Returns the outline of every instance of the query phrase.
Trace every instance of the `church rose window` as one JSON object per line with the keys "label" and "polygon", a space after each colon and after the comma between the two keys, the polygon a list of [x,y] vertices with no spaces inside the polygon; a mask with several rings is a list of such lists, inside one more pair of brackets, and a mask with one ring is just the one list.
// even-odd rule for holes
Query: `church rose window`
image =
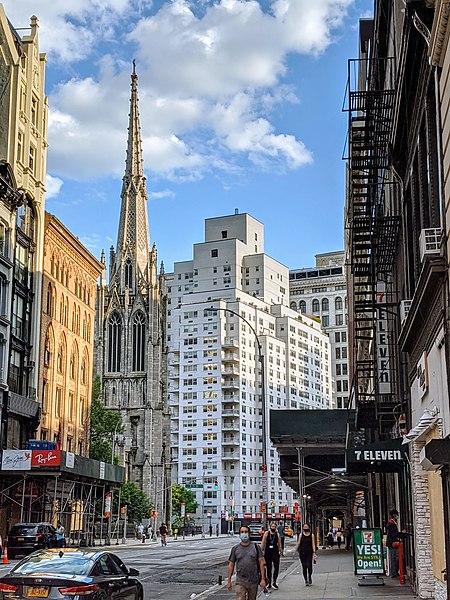
{"label": "church rose window", "polygon": [[145,317],[141,312],[135,314],[133,321],[133,371],[144,371],[145,342]]}
{"label": "church rose window", "polygon": [[108,325],[109,351],[108,358],[108,372],[116,372],[120,371],[121,363],[121,346],[122,324],[121,318],[115,313],[109,318]]}

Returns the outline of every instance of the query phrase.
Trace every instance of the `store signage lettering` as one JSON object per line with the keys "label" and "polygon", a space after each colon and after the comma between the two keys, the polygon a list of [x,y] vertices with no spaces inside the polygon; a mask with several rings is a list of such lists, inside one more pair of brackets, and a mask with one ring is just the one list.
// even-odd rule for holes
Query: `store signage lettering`
{"label": "store signage lettering", "polygon": [[377,282],[377,345],[376,349],[377,357],[378,379],[378,390],[380,394],[391,394],[391,375],[389,367],[390,362],[388,338],[388,323],[386,303],[385,282]]}
{"label": "store signage lettering", "polygon": [[354,457],[356,461],[361,462],[386,461],[402,461],[404,456],[402,450],[354,450]]}
{"label": "store signage lettering", "polygon": [[32,456],[31,463],[32,467],[49,467],[60,466],[61,462],[61,450],[32,450]]}
{"label": "store signage lettering", "polygon": [[31,451],[27,450],[3,450],[2,459],[2,470],[31,470]]}
{"label": "store signage lettering", "polygon": [[384,563],[382,542],[381,529],[354,529],[353,532],[354,561],[355,575],[376,574],[384,574]]}

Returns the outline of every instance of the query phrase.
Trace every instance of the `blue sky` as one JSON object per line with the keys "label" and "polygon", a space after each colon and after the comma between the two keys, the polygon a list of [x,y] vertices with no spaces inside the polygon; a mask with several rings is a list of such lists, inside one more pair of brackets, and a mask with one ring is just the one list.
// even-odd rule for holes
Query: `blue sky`
{"label": "blue sky", "polygon": [[266,252],[292,269],[314,264],[314,254],[342,249],[345,166],[341,158],[346,136],[347,115],[341,112],[346,83],[347,59],[357,57],[358,18],[371,15],[371,0],[170,0],[39,0],[4,0],[6,13],[16,28],[26,27],[32,14],[39,16],[40,48],[48,54],[46,90],[50,105],[47,210],[56,215],[97,255],[116,241],[129,105],[131,61],[135,57],[137,66],[151,239],[158,245],[158,255],[170,272],[174,262],[191,258],[192,244],[203,240],[204,219],[240,211],[250,213],[265,224]]}

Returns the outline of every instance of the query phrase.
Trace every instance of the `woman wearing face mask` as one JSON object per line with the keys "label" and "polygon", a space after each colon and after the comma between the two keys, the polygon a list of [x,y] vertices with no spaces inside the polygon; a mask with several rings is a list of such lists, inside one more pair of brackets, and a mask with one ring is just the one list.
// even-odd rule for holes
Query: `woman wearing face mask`
{"label": "woman wearing face mask", "polygon": [[273,588],[278,590],[277,579],[279,571],[280,559],[282,552],[282,543],[279,535],[277,531],[276,523],[272,522],[268,531],[265,532],[261,543],[261,547],[264,553],[264,557],[266,562],[267,574],[267,586],[270,590],[272,586],[272,565],[273,567]]}
{"label": "woman wearing face mask", "polygon": [[299,537],[296,549],[299,555],[303,570],[303,574],[306,586],[312,585],[312,580],[313,560],[315,556],[316,550],[315,536],[312,534],[311,529],[308,523],[303,523],[302,532]]}
{"label": "woman wearing face mask", "polygon": [[251,543],[249,537],[250,532],[248,526],[242,526],[239,531],[239,534],[241,542],[231,549],[228,566],[228,590],[231,591],[232,587],[232,574],[236,565],[236,600],[256,600],[258,589],[258,583],[264,589],[266,585],[265,578],[265,563],[260,546],[255,543]]}

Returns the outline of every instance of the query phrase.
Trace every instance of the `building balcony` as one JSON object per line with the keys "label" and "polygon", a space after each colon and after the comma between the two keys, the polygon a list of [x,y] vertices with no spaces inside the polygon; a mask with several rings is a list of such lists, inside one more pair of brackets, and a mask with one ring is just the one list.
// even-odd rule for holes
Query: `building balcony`
{"label": "building balcony", "polygon": [[221,384],[223,389],[239,389],[240,385],[239,384],[239,379],[235,378],[230,378],[226,379],[222,379],[222,380]]}
{"label": "building balcony", "polygon": [[225,348],[239,348],[239,343],[237,338],[235,338],[225,337],[222,341],[222,347]]}
{"label": "building balcony", "polygon": [[240,373],[238,369],[232,366],[227,364],[222,366],[222,375],[227,376],[225,375],[239,376]]}
{"label": "building balcony", "polygon": [[240,403],[240,399],[238,394],[224,394],[222,398],[223,402],[226,403],[238,404]]}
{"label": "building balcony", "polygon": [[233,436],[231,437],[223,437],[222,440],[222,446],[239,446],[239,437],[237,436]]}
{"label": "building balcony", "polygon": [[169,371],[168,378],[171,379],[179,379],[180,375],[179,371],[177,370],[172,370],[174,371]]}
{"label": "building balcony", "polygon": [[239,355],[238,353],[232,352],[226,352],[222,354],[222,362],[225,363],[238,363],[240,362]]}
{"label": "building balcony", "polygon": [[222,426],[222,430],[225,431],[239,431],[240,429],[240,425],[238,421],[234,422],[224,422]]}
{"label": "building balcony", "polygon": [[227,461],[239,461],[240,459],[239,453],[227,452],[226,451],[222,453],[222,460]]}
{"label": "building balcony", "polygon": [[238,417],[240,416],[240,412],[239,409],[228,408],[224,408],[223,410],[222,408],[222,416],[225,417],[234,417],[234,416]]}

